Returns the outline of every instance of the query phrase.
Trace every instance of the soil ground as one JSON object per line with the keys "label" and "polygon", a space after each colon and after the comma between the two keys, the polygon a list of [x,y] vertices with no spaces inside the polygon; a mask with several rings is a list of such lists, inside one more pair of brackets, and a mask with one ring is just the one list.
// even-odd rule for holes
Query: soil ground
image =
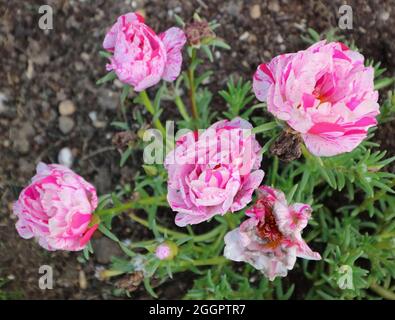
{"label": "soil ground", "polygon": [[[0,298],[51,299],[115,299],[112,292],[113,284],[100,281],[95,275],[100,267],[108,263],[110,255],[116,251],[112,243],[100,238],[93,239],[97,255],[85,266],[77,261],[79,254],[66,252],[48,253],[32,241],[23,240],[16,234],[11,208],[20,188],[25,185],[33,174],[38,161],[57,162],[59,151],[65,147],[70,148],[74,157],[73,169],[96,185],[100,194],[110,192],[119,183],[130,182],[134,171],[132,158],[123,169],[119,169],[119,154],[110,143],[115,130],[108,124],[119,117],[119,88],[116,83],[98,87],[94,82],[105,74],[105,60],[98,55],[106,31],[119,15],[126,12],[140,10],[154,30],[160,31],[174,25],[174,13],[188,20],[196,10],[208,20],[216,19],[221,25],[215,32],[232,46],[232,50],[219,53],[212,67],[216,72],[209,85],[214,89],[222,88],[230,75],[250,79],[257,65],[281,53],[294,51],[307,47],[300,37],[309,26],[320,32],[332,27],[337,27],[338,9],[344,1],[260,0],[207,0],[185,1],[174,0],[98,1],[46,0],[54,11],[53,30],[43,31],[38,26],[40,1],[0,1],[0,180]],[[393,73],[395,64],[395,0],[349,0],[354,12],[353,29],[342,32],[349,39],[354,40],[365,56],[379,61]],[[159,296],[165,299],[181,298],[191,283],[189,274],[178,276],[160,289]],[[39,267],[46,264],[54,267],[55,289],[43,291],[38,288]],[[394,123],[388,123],[379,130],[378,139],[391,154],[395,154]],[[125,219],[120,219],[118,226],[127,228],[135,240],[144,236],[143,231]],[[58,107],[61,102],[70,99],[76,110],[65,118],[60,116]],[[149,297],[140,290],[136,297],[142,299]]]}

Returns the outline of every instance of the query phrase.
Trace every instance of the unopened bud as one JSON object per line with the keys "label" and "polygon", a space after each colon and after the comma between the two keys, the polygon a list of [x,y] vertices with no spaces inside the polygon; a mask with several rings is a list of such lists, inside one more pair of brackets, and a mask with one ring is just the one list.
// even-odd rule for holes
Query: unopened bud
{"label": "unopened bud", "polygon": [[176,256],[178,252],[178,248],[176,244],[172,242],[168,241],[165,241],[156,248],[155,253],[156,257],[160,260],[171,260]]}

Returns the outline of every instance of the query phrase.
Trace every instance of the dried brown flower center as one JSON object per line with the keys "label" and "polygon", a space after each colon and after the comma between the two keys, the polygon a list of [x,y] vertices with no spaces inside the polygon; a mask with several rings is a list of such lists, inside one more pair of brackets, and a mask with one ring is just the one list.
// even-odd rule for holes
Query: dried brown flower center
{"label": "dried brown flower center", "polygon": [[259,237],[263,240],[267,241],[266,246],[270,248],[276,248],[280,243],[283,237],[283,236],[278,227],[274,216],[272,210],[272,206],[266,202],[262,200],[260,200],[259,206],[264,206],[265,213],[265,217],[264,221],[260,221],[257,226],[257,233]]}

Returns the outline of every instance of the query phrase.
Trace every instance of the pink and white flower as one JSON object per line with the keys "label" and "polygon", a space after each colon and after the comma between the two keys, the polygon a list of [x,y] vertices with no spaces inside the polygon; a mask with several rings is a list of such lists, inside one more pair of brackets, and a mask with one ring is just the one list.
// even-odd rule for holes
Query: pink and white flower
{"label": "pink and white flower", "polygon": [[368,129],[377,123],[375,118],[379,113],[378,92],[374,90],[374,68],[364,66],[364,57],[341,43],[337,42],[328,43],[321,41],[305,50],[294,53],[284,54],[276,57],[270,62],[259,66],[254,76],[253,86],[256,97],[261,101],[266,101],[268,110],[279,119],[286,121],[289,126],[300,134],[310,152],[318,156],[332,156],[351,151],[361,143],[366,138]]}
{"label": "pink and white flower", "polygon": [[144,18],[137,13],[128,13],[119,17],[106,35],[103,44],[103,48],[113,53],[107,68],[108,71],[114,70],[120,81],[133,86],[135,91],[141,91],[156,84],[162,79],[169,81],[174,81],[178,76],[181,70],[182,58],[181,50],[186,42],[186,37],[183,31],[179,28],[173,27],[158,35],[147,25],[144,22]]}
{"label": "pink and white flower", "polygon": [[41,246],[49,251],[60,250],[77,251],[83,249],[89,241],[92,235],[99,225],[97,224],[91,226],[92,215],[98,204],[98,200],[95,188],[81,177],[65,166],[54,164],[47,165],[43,163],[39,163],[37,167],[37,173],[32,179],[31,184],[22,190],[18,200],[14,203],[13,210],[18,219],[16,224],[16,228],[20,236],[25,239],[36,238]]}
{"label": "pink and white flower", "polygon": [[231,121],[223,120],[216,123],[202,133],[192,132],[184,135],[177,141],[175,149],[166,156],[165,166],[168,171],[168,201],[172,209],[177,212],[175,223],[179,226],[185,226],[189,224],[196,224],[209,219],[218,214],[237,211],[245,207],[251,200],[253,191],[260,185],[264,175],[264,171],[259,169],[262,158],[260,152],[261,148],[251,131],[252,127],[250,123],[240,118],[236,118]]}
{"label": "pink and white flower", "polygon": [[319,254],[311,250],[302,238],[301,233],[306,226],[311,215],[311,207],[306,204],[297,203],[292,205],[288,205],[284,195],[281,191],[265,186],[258,188],[258,200],[246,213],[250,218],[242,223],[239,228],[233,230],[227,233],[225,237],[225,245],[224,256],[230,260],[247,262],[260,271],[272,281],[278,276],[283,277],[287,275],[288,270],[292,270],[298,257],[311,260],[320,260],[321,258]]}

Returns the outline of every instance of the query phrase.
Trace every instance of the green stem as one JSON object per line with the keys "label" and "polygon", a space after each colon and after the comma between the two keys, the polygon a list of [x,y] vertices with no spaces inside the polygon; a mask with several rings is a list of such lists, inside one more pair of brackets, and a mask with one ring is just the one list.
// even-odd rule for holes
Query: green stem
{"label": "green stem", "polygon": [[273,129],[277,127],[278,125],[276,121],[272,121],[272,122],[265,123],[252,129],[252,133],[255,134],[265,132]]}
{"label": "green stem", "polygon": [[[204,234],[198,235],[194,237],[193,238],[194,242],[201,242],[209,240],[216,236],[216,235],[221,233],[222,229],[224,229],[220,226]],[[157,228],[159,232],[166,234],[171,235],[176,238],[185,238],[189,237],[189,235],[185,233],[175,231],[159,225],[157,225]],[[130,215],[129,213],[130,218],[140,224],[148,228],[149,228],[149,224],[148,221],[135,215],[135,214],[131,213]]]}
{"label": "green stem", "polygon": [[370,289],[371,289],[379,295],[384,298],[390,300],[395,300],[395,293],[384,288],[380,286],[375,283],[373,283],[370,285]]}
{"label": "green stem", "polygon": [[236,225],[233,220],[231,215],[229,214],[225,214],[224,217],[227,224],[231,230],[237,227],[236,226]]}
{"label": "green stem", "polygon": [[273,165],[271,173],[271,186],[274,187],[276,183],[276,181],[279,165],[279,158],[276,156],[274,156]]}
{"label": "green stem", "polygon": [[149,113],[154,116],[154,120],[153,121],[156,128],[161,131],[163,138],[165,138],[166,132],[164,127],[159,119],[155,117],[155,111],[150,99],[148,96],[147,92],[144,90],[140,92],[140,97],[144,105]]}
{"label": "green stem", "polygon": [[223,232],[224,228],[223,226],[219,226],[214,229],[204,234],[198,235],[193,238],[195,242],[201,242],[205,241],[210,240],[219,234],[220,234]]}
{"label": "green stem", "polygon": [[181,115],[185,121],[189,122],[190,120],[190,118],[184,104],[182,100],[179,96],[175,96],[175,104],[176,104]]}
{"label": "green stem", "polygon": [[164,196],[153,197],[149,197],[128,202],[122,204],[117,206],[117,207],[105,209],[101,209],[96,211],[95,214],[96,215],[100,217],[108,215],[114,215],[119,214],[126,211],[130,209],[137,209],[143,207],[141,206],[149,205],[168,206],[167,202],[165,202],[166,200],[166,195],[162,195]]}
{"label": "green stem", "polygon": [[304,144],[301,144],[301,150],[303,155],[305,159],[311,159],[312,157],[312,156],[307,149]]}
{"label": "green stem", "polygon": [[221,256],[220,257],[216,257],[212,258],[198,260],[188,261],[183,261],[179,263],[178,264],[177,266],[182,268],[187,267],[191,266],[189,265],[198,266],[203,266],[216,265],[220,265],[225,263],[228,261],[225,257]]}
{"label": "green stem", "polygon": [[145,248],[157,244],[157,241],[153,240],[147,240],[145,241],[133,242],[128,246],[133,249],[134,248]]}
{"label": "green stem", "polygon": [[192,49],[191,62],[187,72],[189,83],[189,95],[191,103],[192,115],[195,120],[199,118],[198,114],[196,102],[196,91],[194,73],[195,65],[194,67],[196,56],[196,49],[194,48]]}
{"label": "green stem", "polygon": [[[188,235],[180,232],[174,231],[159,225],[157,225],[157,230],[165,234],[171,235],[176,238],[181,238],[188,237]],[[147,220],[143,219],[132,213],[130,213],[129,216],[131,219],[140,224],[146,227],[146,228],[150,228],[149,223]]]}
{"label": "green stem", "polygon": [[[167,203],[161,201],[166,201],[166,196],[151,197],[145,198],[121,204],[113,208],[97,210],[94,214],[100,218],[109,215],[114,215],[119,214],[131,209],[138,209],[146,205],[160,205],[167,206]],[[208,232],[204,234],[198,235],[193,237],[194,242],[201,242],[205,241],[210,240],[219,234],[223,231],[224,227],[223,225],[219,225],[219,226]],[[188,234],[172,230],[159,225],[157,225],[157,229],[162,233],[171,235],[176,238],[186,238],[191,236]],[[147,228],[150,228],[148,221],[144,219],[139,217],[133,213],[130,213],[129,216],[131,219]]]}

